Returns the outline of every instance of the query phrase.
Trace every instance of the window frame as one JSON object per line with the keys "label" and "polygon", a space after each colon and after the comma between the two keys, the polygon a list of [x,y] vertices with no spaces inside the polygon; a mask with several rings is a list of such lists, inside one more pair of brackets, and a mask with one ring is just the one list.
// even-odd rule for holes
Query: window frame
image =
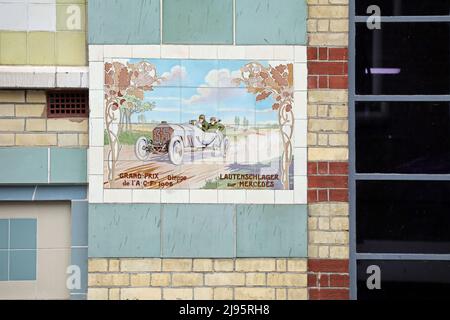
{"label": "window frame", "polygon": [[[350,259],[349,263],[350,277],[350,299],[357,299],[357,260],[437,260],[450,261],[450,254],[407,254],[397,253],[393,254],[367,253],[357,253],[356,244],[356,181],[363,180],[369,180],[393,181],[397,180],[414,181],[450,181],[450,174],[394,174],[356,173],[356,135],[355,126],[356,122],[355,113],[355,102],[360,101],[386,101],[390,102],[403,101],[410,102],[439,101],[450,102],[450,94],[446,95],[356,95],[355,73],[356,61],[356,23],[366,23],[369,15],[365,16],[356,16],[356,0],[349,0],[349,7],[349,99],[349,211],[349,217],[350,221],[349,232]],[[381,16],[381,23],[386,22],[446,22],[450,23],[450,15],[448,16]]]}

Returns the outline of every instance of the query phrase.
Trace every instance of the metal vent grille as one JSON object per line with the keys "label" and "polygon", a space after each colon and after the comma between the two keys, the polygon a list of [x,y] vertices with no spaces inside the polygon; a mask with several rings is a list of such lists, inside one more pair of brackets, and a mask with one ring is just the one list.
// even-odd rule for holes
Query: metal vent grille
{"label": "metal vent grille", "polygon": [[84,117],[88,117],[89,111],[89,104],[88,91],[84,90],[79,90],[75,91],[51,91],[47,92],[47,114],[48,118],[61,118]]}

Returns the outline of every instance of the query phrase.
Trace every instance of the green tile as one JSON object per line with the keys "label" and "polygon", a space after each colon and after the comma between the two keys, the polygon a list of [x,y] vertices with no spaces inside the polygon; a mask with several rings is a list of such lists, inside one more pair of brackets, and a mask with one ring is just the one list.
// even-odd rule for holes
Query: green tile
{"label": "green tile", "polygon": [[50,148],[50,183],[87,183],[87,150],[76,148],[71,149],[67,148]]}
{"label": "green tile", "polygon": [[36,249],[37,243],[37,219],[10,219],[10,249]]}
{"label": "green tile", "polygon": [[236,44],[243,45],[305,45],[307,41],[307,9],[306,0],[236,0]]}
{"label": "green tile", "polygon": [[0,148],[0,184],[34,184],[39,183],[44,184],[48,183],[48,148]]}
{"label": "green tile", "polygon": [[0,250],[9,248],[9,220],[7,219],[0,219]]}
{"label": "green tile", "polygon": [[[82,31],[86,30],[86,5],[83,3],[75,3],[74,4],[72,0],[71,3],[63,4],[56,4],[56,31],[66,31],[75,30]],[[78,22],[80,29],[73,29]],[[79,18],[74,16],[79,12],[80,13]]]}
{"label": "green tile", "polygon": [[27,36],[26,32],[0,32],[0,64],[11,65],[27,65]]}
{"label": "green tile", "polygon": [[88,233],[89,237],[89,257],[160,257],[160,223],[160,205],[148,205],[144,204],[140,205],[122,204],[89,204],[89,211]]}
{"label": "green tile", "polygon": [[86,54],[87,50],[86,37],[86,32],[66,31],[56,32],[56,59],[57,65],[78,66],[86,65],[87,63]]}
{"label": "green tile", "polygon": [[163,257],[192,258],[216,258],[220,257],[227,258],[234,256],[234,232],[233,221],[235,213],[235,206],[231,205],[164,205],[162,213],[163,224]]}
{"label": "green tile", "polygon": [[172,44],[233,44],[233,0],[227,0],[216,1],[206,0],[165,0],[163,3],[163,43]]}
{"label": "green tile", "polygon": [[29,32],[28,35],[28,63],[32,65],[55,65],[55,32]]}
{"label": "green tile", "polygon": [[12,250],[14,251],[10,251],[9,264],[9,281],[31,281],[36,280],[36,250],[26,250],[16,251]]}
{"label": "green tile", "polygon": [[88,3],[89,44],[160,44],[160,0],[90,0]]}
{"label": "green tile", "polygon": [[0,281],[8,281],[8,266],[9,262],[8,255],[8,251],[0,250]]}
{"label": "green tile", "polygon": [[237,205],[237,257],[307,257],[307,205]]}

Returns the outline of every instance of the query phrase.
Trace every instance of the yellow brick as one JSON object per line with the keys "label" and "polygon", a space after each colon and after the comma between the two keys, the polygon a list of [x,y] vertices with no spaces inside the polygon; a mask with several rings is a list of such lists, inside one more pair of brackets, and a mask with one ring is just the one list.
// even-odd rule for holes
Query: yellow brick
{"label": "yellow brick", "polygon": [[193,262],[193,271],[212,271],[213,269],[213,261],[210,259],[195,259]]}
{"label": "yellow brick", "polygon": [[306,300],[308,299],[308,295],[307,290],[306,288],[302,289],[288,289],[288,299],[291,300]]}
{"label": "yellow brick", "polygon": [[276,289],[276,300],[286,300],[287,298],[287,289]]}
{"label": "yellow brick", "polygon": [[308,230],[314,230],[318,229],[318,218],[314,217],[309,217],[308,220]]}
{"label": "yellow brick", "polygon": [[161,300],[161,289],[157,288],[123,288],[121,289],[120,290],[120,295],[122,300]]}
{"label": "yellow brick", "polygon": [[193,298],[193,290],[191,289],[182,289],[164,288],[163,291],[163,296],[164,300],[192,300]]}
{"label": "yellow brick", "polygon": [[309,9],[309,17],[312,18],[347,18],[348,16],[348,6],[334,6],[324,5],[322,6],[310,6]]}
{"label": "yellow brick", "polygon": [[308,19],[307,22],[307,28],[308,32],[317,32],[317,19]]}
{"label": "yellow brick", "polygon": [[108,261],[105,259],[89,259],[88,264],[88,271],[91,272],[106,272],[108,269]]}
{"label": "yellow brick", "polygon": [[28,90],[26,93],[26,101],[30,103],[46,103],[46,95],[45,91],[41,90],[37,91],[33,90]]}
{"label": "yellow brick", "polygon": [[330,246],[329,251],[329,255],[331,259],[348,259],[349,257],[349,247],[347,246]]}
{"label": "yellow brick", "polygon": [[163,259],[162,262],[162,270],[165,271],[172,271],[176,272],[191,271],[192,265],[192,260],[190,259]]}
{"label": "yellow brick", "polygon": [[237,259],[236,262],[236,271],[257,272],[271,271],[275,271],[276,269],[276,260],[274,259]]}
{"label": "yellow brick", "polygon": [[313,258],[317,258],[318,256],[318,251],[319,247],[316,245],[309,245],[308,248],[308,257]]}
{"label": "yellow brick", "polygon": [[262,286],[266,285],[266,275],[263,273],[247,273],[246,276],[246,286]]}
{"label": "yellow brick", "polygon": [[109,289],[109,300],[113,300],[116,301],[120,300],[120,289],[116,288],[112,289]]}
{"label": "yellow brick", "polygon": [[236,288],[235,291],[235,299],[238,300],[274,300],[275,298],[275,289],[271,288]]}
{"label": "yellow brick", "polygon": [[214,295],[213,288],[194,288],[194,300],[212,300]]}
{"label": "yellow brick", "polygon": [[122,259],[120,263],[120,267],[122,272],[142,272],[161,271],[161,259]]}
{"label": "yellow brick", "polygon": [[170,284],[170,274],[158,273],[152,273],[151,278],[151,286],[156,286],[160,287],[169,286]]}
{"label": "yellow brick", "polygon": [[328,135],[326,134],[319,134],[318,137],[318,145],[320,146],[324,146],[328,145]]}
{"label": "yellow brick", "polygon": [[98,288],[89,288],[88,291],[87,299],[90,300],[108,300],[108,289]]}
{"label": "yellow brick", "polygon": [[24,129],[24,123],[25,123],[23,119],[0,119],[0,131],[5,131],[9,132],[16,131],[23,131]]}
{"label": "yellow brick", "polygon": [[0,146],[13,146],[15,142],[14,143],[15,138],[14,134],[0,134]]}
{"label": "yellow brick", "polygon": [[307,260],[305,259],[288,259],[287,263],[288,267],[287,268],[289,272],[306,272],[307,270]]}
{"label": "yellow brick", "polygon": [[187,287],[202,286],[203,284],[203,274],[197,273],[175,273],[173,274],[172,275],[172,286],[177,287]]}
{"label": "yellow brick", "polygon": [[347,132],[348,130],[348,121],[346,120],[323,119],[322,119],[310,119],[308,123],[308,131],[313,132],[337,132],[335,131]]}
{"label": "yellow brick", "polygon": [[287,287],[306,287],[307,283],[307,275],[305,274],[298,274],[278,273],[270,273],[267,277],[267,282],[268,286]]}
{"label": "yellow brick", "polygon": [[15,108],[16,117],[44,117],[45,115],[46,109],[46,105],[44,104],[27,104],[25,105],[16,105]]}
{"label": "yellow brick", "polygon": [[308,146],[313,146],[317,145],[318,141],[318,138],[316,133],[308,133],[307,136],[307,140]]}
{"label": "yellow brick", "polygon": [[349,30],[349,25],[348,20],[344,19],[333,19],[331,20],[330,21],[330,31],[335,32],[348,32]]}
{"label": "yellow brick", "polygon": [[214,288],[214,300],[232,300],[233,298],[233,289],[229,288]]}
{"label": "yellow brick", "polygon": [[0,117],[14,117],[15,113],[15,108],[13,104],[0,104]]}
{"label": "yellow brick", "polygon": [[33,132],[40,131],[46,131],[46,120],[44,119],[26,119],[26,131],[35,131]]}
{"label": "yellow brick", "polygon": [[48,119],[47,122],[47,131],[66,132],[88,132],[88,120],[86,119],[80,120],[82,119],[77,119],[73,118],[75,119]]}
{"label": "yellow brick", "polygon": [[16,137],[16,145],[19,146],[56,146],[57,144],[57,135],[55,134],[41,134],[32,133],[28,134],[17,134]]}
{"label": "yellow brick", "polygon": [[16,103],[25,102],[25,91],[21,90],[0,90],[0,102],[12,103]]}
{"label": "yellow brick", "polygon": [[110,259],[109,262],[109,266],[108,270],[111,272],[119,272],[120,270],[120,260],[114,259]]}
{"label": "yellow brick", "polygon": [[332,118],[347,118],[348,116],[348,106],[346,105],[331,105],[329,111],[329,116]]}
{"label": "yellow brick", "polygon": [[286,271],[287,269],[287,264],[286,259],[277,259],[276,262],[276,270],[280,272]]}
{"label": "yellow brick", "polygon": [[131,282],[131,286],[136,287],[148,287],[150,284],[150,274],[131,274],[130,277]]}
{"label": "yellow brick", "polygon": [[316,117],[318,113],[318,106],[316,105],[308,105],[307,114],[308,112],[308,117]]}
{"label": "yellow brick", "polygon": [[318,217],[318,222],[319,230],[329,230],[330,228],[330,219],[327,217],[320,217],[319,219]]}
{"label": "yellow brick", "polygon": [[331,228],[332,230],[345,231],[349,230],[349,219],[346,217],[337,217],[331,219]]}
{"label": "yellow brick", "polygon": [[327,138],[329,138],[329,142],[330,146],[348,146],[348,135],[346,134],[332,134]]}
{"label": "yellow brick", "polygon": [[58,134],[58,146],[62,147],[77,146],[78,146],[78,135],[76,134]]}
{"label": "yellow brick", "polygon": [[205,284],[208,286],[235,286],[244,285],[245,283],[245,274],[241,273],[216,273],[212,274],[206,274],[205,277]]}
{"label": "yellow brick", "polygon": [[313,204],[309,205],[309,215],[312,216],[334,216],[332,217],[341,216],[348,216],[349,212],[349,207],[348,203],[316,203],[318,204]]}
{"label": "yellow brick", "polygon": [[79,134],[78,141],[79,141],[79,145],[82,146],[89,146],[89,135],[87,134]]}
{"label": "yellow brick", "polygon": [[329,25],[329,20],[318,20],[317,23],[317,30],[320,32],[324,32],[329,31],[330,23]]}
{"label": "yellow brick", "polygon": [[217,271],[234,271],[234,260],[232,259],[216,259],[218,260],[214,260],[214,270]]}
{"label": "yellow brick", "polygon": [[311,231],[309,234],[310,241],[311,243],[320,244],[347,244],[348,242],[348,234],[347,232],[317,231]]}
{"label": "yellow brick", "polygon": [[311,161],[346,161],[349,159],[349,155],[348,148],[340,147],[326,148],[310,147],[312,148],[308,148],[308,160]]}
{"label": "yellow brick", "polygon": [[309,45],[312,46],[342,46],[347,47],[348,45],[348,33],[347,33],[341,32],[343,33],[310,33],[309,36]]}
{"label": "yellow brick", "polygon": [[88,279],[88,283],[90,287],[96,287],[94,286],[103,287],[126,286],[130,285],[129,284],[129,274],[89,274]]}
{"label": "yellow brick", "polygon": [[318,251],[318,257],[321,258],[329,258],[329,246],[325,245],[323,246],[319,246]]}

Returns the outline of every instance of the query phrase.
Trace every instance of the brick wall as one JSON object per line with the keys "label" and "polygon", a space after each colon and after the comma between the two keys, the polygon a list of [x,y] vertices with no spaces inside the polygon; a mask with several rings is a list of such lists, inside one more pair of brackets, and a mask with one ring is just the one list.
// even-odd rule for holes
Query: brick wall
{"label": "brick wall", "polygon": [[111,300],[133,300],[140,299],[157,300],[162,299],[173,300],[177,299],[186,300],[192,299],[197,300],[251,300],[255,299],[272,300],[303,300],[307,299],[307,259],[302,259],[89,259],[88,299]]}
{"label": "brick wall", "polygon": [[309,237],[308,254],[308,278],[309,298],[314,300],[321,299],[349,299],[348,262],[349,253],[348,160],[348,31],[348,0],[308,0],[309,15],[308,20],[308,194],[309,211],[308,232]]}
{"label": "brick wall", "polygon": [[46,95],[44,90],[0,90],[0,147],[42,147],[40,146],[49,147],[53,146],[58,147],[84,147],[88,146],[88,120],[79,118],[51,119],[47,119],[46,114]]}

